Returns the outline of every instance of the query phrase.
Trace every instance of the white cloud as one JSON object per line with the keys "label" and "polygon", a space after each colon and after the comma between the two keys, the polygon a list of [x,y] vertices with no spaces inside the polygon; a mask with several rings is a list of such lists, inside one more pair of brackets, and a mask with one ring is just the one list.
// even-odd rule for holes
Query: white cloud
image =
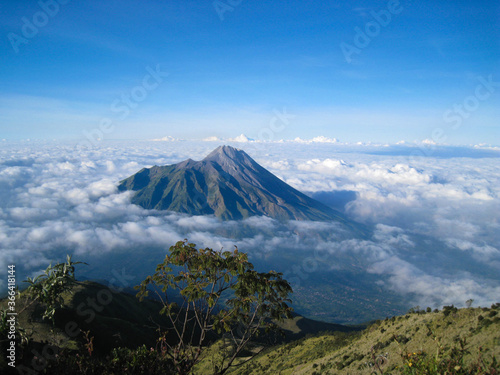
{"label": "white cloud", "polygon": [[489,283],[474,280],[473,275],[461,275],[453,279],[440,277],[427,274],[410,263],[401,259],[396,256],[394,256],[373,264],[369,271],[375,273],[383,275],[389,275],[388,282],[388,286],[393,290],[400,293],[413,294],[413,302],[421,307],[428,306],[433,307],[454,304],[458,306],[464,306],[466,300],[473,299],[476,305],[488,306],[500,292],[500,286]]}
{"label": "white cloud", "polygon": [[254,141],[254,140],[250,138],[243,134],[240,134],[240,135],[234,138],[229,138],[228,141],[232,142],[245,143],[249,142]]}
{"label": "white cloud", "polygon": [[210,136],[205,138],[201,141],[208,142],[216,142],[222,140],[222,139],[216,136]]}
{"label": "white cloud", "polygon": [[450,238],[445,240],[448,246],[456,248],[463,251],[469,251],[473,253],[475,257],[480,260],[488,262],[493,258],[500,258],[500,250],[492,246],[488,245],[478,245],[471,242],[455,238]]}
{"label": "white cloud", "polygon": [[[176,163],[189,157],[200,161],[214,146],[206,142],[173,142],[110,143],[88,150],[53,144],[8,144],[0,159],[0,279],[10,263],[20,264],[20,274],[30,275],[52,261],[63,260],[66,253],[73,253],[90,264],[84,273],[110,272],[112,265],[101,261],[105,256],[120,254],[121,262],[131,261],[141,254],[135,265],[141,267],[163,259],[165,249],[184,238],[203,246],[232,250],[234,245],[263,261],[274,255],[300,262],[308,257],[327,269],[355,268],[380,277],[387,287],[404,295],[411,294],[420,305],[459,304],[469,297],[486,304],[498,297],[500,258],[500,172],[496,158],[422,158],[417,161],[411,160],[404,145],[402,154],[378,154],[373,146],[346,146],[331,142],[316,142],[314,147],[296,142],[274,143],[272,148],[263,145],[247,149],[251,156],[299,190],[309,192],[340,190],[355,192],[357,198],[346,204],[346,212],[355,219],[373,226],[373,233],[365,238],[353,238],[345,228],[335,223],[291,222],[284,224],[265,217],[253,217],[245,220],[223,222],[211,216],[194,216],[143,209],[130,203],[131,192],[118,193],[116,186],[119,181],[146,166]],[[433,240],[432,248],[426,248],[425,237]],[[428,259],[437,254],[442,258],[438,263]]]}
{"label": "white cloud", "polygon": [[339,143],[339,140],[335,138],[330,138],[322,135],[313,138],[310,140],[306,140],[299,137],[297,137],[291,141],[288,142],[303,143]]}
{"label": "white cloud", "polygon": [[154,139],[151,141],[168,142],[174,142],[179,140],[171,136],[166,136],[158,139]]}

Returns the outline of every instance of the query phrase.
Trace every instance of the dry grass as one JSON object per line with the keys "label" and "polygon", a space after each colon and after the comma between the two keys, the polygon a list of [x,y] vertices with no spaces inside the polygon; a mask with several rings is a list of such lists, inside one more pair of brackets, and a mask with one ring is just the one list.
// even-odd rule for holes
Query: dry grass
{"label": "dry grass", "polygon": [[[459,339],[465,339],[469,353],[465,357],[465,363],[471,363],[477,360],[481,348],[481,355],[489,362],[494,355],[500,360],[500,309],[467,308],[454,311],[447,315],[443,311],[430,313],[410,314],[380,321],[373,324],[361,333],[335,333],[301,340],[270,349],[239,369],[233,370],[232,374],[353,374],[398,373],[403,363],[402,354],[424,352],[433,357],[439,351],[445,357],[453,347],[457,347]],[[375,362],[380,363],[380,370],[376,367]]]}

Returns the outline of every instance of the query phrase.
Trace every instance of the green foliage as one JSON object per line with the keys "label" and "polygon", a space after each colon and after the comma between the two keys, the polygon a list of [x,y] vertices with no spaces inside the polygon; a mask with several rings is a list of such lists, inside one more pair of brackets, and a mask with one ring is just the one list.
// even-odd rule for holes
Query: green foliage
{"label": "green foliage", "polygon": [[443,312],[444,316],[447,316],[451,314],[451,313],[455,313],[459,310],[453,305],[449,306],[444,306],[443,308]]}
{"label": "green foliage", "polygon": [[[31,324],[30,307],[37,304],[43,308],[42,318],[50,320],[53,326],[56,324],[54,319],[56,310],[64,304],[63,293],[69,290],[75,282],[75,265],[82,263],[80,262],[73,262],[70,256],[67,256],[66,262],[57,264],[53,266],[51,265],[40,275],[33,279],[29,278],[26,281],[29,285],[26,291],[22,293],[17,292],[16,301],[15,329],[8,324],[8,319],[11,318],[8,314],[9,310],[0,308],[0,349],[4,352],[11,342],[15,340],[16,354],[16,358],[21,358],[28,363],[33,358],[32,353],[40,342],[34,342],[33,338],[34,330],[26,330],[27,324]],[[5,363],[0,360],[0,370],[3,371]],[[46,336],[46,346],[49,344]],[[21,299],[18,297],[25,297]]]}
{"label": "green foliage", "polygon": [[416,305],[418,306],[413,307],[408,310],[408,314],[410,314],[419,313],[420,309],[420,306]]}
{"label": "green foliage", "polygon": [[[8,320],[9,318],[7,309],[0,309],[0,348],[3,349],[3,345],[7,342],[12,341],[8,337],[10,325],[9,326]],[[16,338],[21,345],[27,345],[30,339],[28,334],[25,329],[17,324],[16,327]]]}
{"label": "green foliage", "polygon": [[122,374],[145,375],[161,375],[174,373],[174,368],[171,361],[166,355],[164,351],[152,348],[148,349],[145,345],[135,349],[121,348],[114,348],[110,355],[104,358],[92,356],[90,354],[82,353],[75,354],[68,352],[64,352],[57,356],[57,359],[49,364],[45,371],[46,374],[57,375],[61,374],[89,375],[93,374],[106,375]]}
{"label": "green foliage", "polygon": [[[272,321],[291,317],[291,309],[287,303],[291,302],[288,297],[292,290],[288,282],[282,278],[282,274],[274,271],[260,273],[254,270],[245,253],[240,253],[237,248],[233,251],[215,251],[209,248],[197,249],[195,245],[186,241],[178,241],[170,250],[163,263],[157,266],[155,274],[146,278],[139,287],[138,297],[143,298],[148,295],[151,288],[156,292],[164,307],[161,312],[169,317],[172,324],[166,335],[173,334],[176,339],[175,344],[169,344],[169,352],[179,374],[187,374],[199,360],[201,353],[205,347],[209,333],[224,334],[227,340],[214,359],[213,373],[220,374],[226,372],[238,355],[252,339],[262,330],[268,331],[277,328]],[[183,302],[181,306],[169,300],[168,292],[179,291]]]}
{"label": "green foliage", "polygon": [[28,278],[25,282],[29,283],[27,290],[27,294],[31,299],[45,305],[45,310],[43,314],[43,319],[50,319],[54,324],[54,316],[56,309],[62,306],[64,301],[62,294],[70,289],[71,285],[75,282],[75,278],[74,274],[75,270],[75,265],[83,263],[81,262],[72,262],[70,255],[67,255],[67,259],[65,263],[59,263],[53,266],[51,265],[40,275],[34,279]]}
{"label": "green foliage", "polygon": [[484,360],[481,348],[479,348],[479,352],[476,359],[473,363],[466,365],[464,359],[466,355],[470,354],[467,347],[467,343],[465,339],[458,339],[458,343],[448,354],[444,354],[440,346],[435,356],[430,355],[424,351],[420,351],[407,353],[402,353],[402,357],[404,365],[400,368],[400,373],[404,375],[418,375],[422,374],[431,375],[449,374],[458,375],[471,375],[475,374],[482,375],[498,375],[498,364],[494,356],[490,362]]}
{"label": "green foliage", "polygon": [[[145,346],[141,342],[127,348],[119,348],[115,341],[112,350],[102,350],[102,337],[98,335],[103,326],[89,325],[73,346],[65,345],[54,335],[53,346],[47,343],[48,332],[19,351],[19,357],[28,368],[34,359],[40,364],[45,363],[38,373],[53,374],[189,374],[222,374],[230,370],[231,374],[316,373],[329,374],[417,374],[498,375],[498,364],[495,358],[500,355],[498,332],[500,303],[487,308],[457,309],[453,306],[444,306],[442,313],[426,314],[418,307],[413,308],[413,314],[375,322],[363,332],[334,332],[313,336],[272,348],[262,346],[262,341],[249,341],[264,329],[274,327],[273,319],[289,316],[290,310],[287,297],[291,290],[287,282],[277,272],[257,273],[245,254],[238,252],[219,252],[208,249],[197,250],[193,244],[181,241],[171,248],[163,264],[139,286],[139,296],[143,297],[153,290],[162,298],[163,316],[157,316],[155,323],[165,325],[165,330],[155,346],[152,340]],[[18,313],[24,324],[32,318],[24,312],[27,303],[39,302],[47,313],[51,306],[55,309],[65,300],[64,309],[68,308],[68,292],[72,292],[71,299],[76,298],[79,289],[91,287],[83,283],[74,283],[74,264],[68,256],[67,262],[47,269],[45,273],[31,282],[35,287],[26,294],[24,309]],[[113,297],[113,311],[122,310],[125,305],[135,313],[144,312],[144,305],[155,304],[155,309],[147,309],[146,316],[155,315],[160,309],[158,302],[148,301],[135,307],[132,295],[129,303],[117,304],[124,297],[119,293]],[[167,291],[178,291],[183,301],[177,305],[168,299]],[[8,329],[6,311],[0,311],[0,331]],[[103,322],[114,333],[111,322],[125,317],[120,313]],[[37,333],[41,324],[56,332],[61,322],[58,313],[56,327],[37,321]],[[308,326],[302,321],[282,325],[295,329],[295,325]],[[42,353],[43,358],[33,358],[31,352]],[[35,305],[31,313],[39,314],[39,305]],[[94,292],[103,287],[91,284]],[[45,296],[39,293],[44,287],[47,291]],[[131,343],[127,338],[121,343]]]}
{"label": "green foliage", "polygon": [[9,327],[7,320],[8,320],[7,310],[5,309],[0,309],[0,337],[2,340],[4,336],[7,336],[7,334]]}

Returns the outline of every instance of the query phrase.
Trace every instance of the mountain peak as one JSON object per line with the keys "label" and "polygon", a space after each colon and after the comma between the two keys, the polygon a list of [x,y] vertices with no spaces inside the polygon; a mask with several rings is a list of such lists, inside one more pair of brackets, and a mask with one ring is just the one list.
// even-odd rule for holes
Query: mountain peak
{"label": "mountain peak", "polygon": [[120,182],[119,190],[135,190],[132,202],[148,209],[168,210],[198,215],[212,214],[223,219],[240,219],[255,215],[263,215],[282,220],[333,220],[345,222],[345,218],[338,212],[327,207],[296,190],[258,164],[245,151],[225,145],[217,148],[201,161],[188,160],[174,165],[145,169]]}
{"label": "mountain peak", "polygon": [[202,162],[214,162],[222,166],[227,165],[233,166],[237,165],[241,165],[254,166],[257,164],[247,153],[242,150],[230,146],[224,145],[218,147],[202,160]]}
{"label": "mountain peak", "polygon": [[237,157],[238,154],[246,154],[245,152],[239,149],[227,145],[223,145],[218,147],[209,154],[204,160],[208,160],[213,158],[222,156],[223,157],[227,157],[232,158]]}

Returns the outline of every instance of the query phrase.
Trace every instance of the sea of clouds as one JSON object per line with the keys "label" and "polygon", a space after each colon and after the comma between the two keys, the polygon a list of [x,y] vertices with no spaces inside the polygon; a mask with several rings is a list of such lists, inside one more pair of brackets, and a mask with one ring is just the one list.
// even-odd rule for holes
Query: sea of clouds
{"label": "sea of clouds", "polygon": [[50,263],[64,261],[66,253],[89,264],[78,269],[78,275],[110,281],[124,274],[131,286],[153,272],[156,264],[161,262],[169,246],[185,238],[201,247],[232,249],[234,245],[260,263],[296,252],[302,254],[294,271],[289,270],[284,274],[296,286],[313,276],[319,268],[331,270],[352,267],[379,278],[378,285],[403,296],[411,296],[411,305],[439,307],[448,304],[463,305],[468,298],[483,306],[500,301],[500,150],[481,148],[432,147],[421,153],[415,145],[348,145],[322,142],[232,143],[246,151],[259,163],[299,190],[342,209],[348,217],[371,228],[371,234],[364,238],[350,236],[336,223],[298,222],[280,223],[266,217],[256,217],[241,221],[223,222],[211,216],[194,216],[143,209],[130,203],[131,192],[117,192],[118,182],[145,167],[176,163],[189,158],[200,160],[218,146],[218,142],[169,141],[165,142],[102,141],[94,148],[83,148],[76,144],[57,142],[1,142],[0,147],[0,292],[5,293],[7,286],[7,265],[16,264],[18,285],[28,276],[36,275]]}

